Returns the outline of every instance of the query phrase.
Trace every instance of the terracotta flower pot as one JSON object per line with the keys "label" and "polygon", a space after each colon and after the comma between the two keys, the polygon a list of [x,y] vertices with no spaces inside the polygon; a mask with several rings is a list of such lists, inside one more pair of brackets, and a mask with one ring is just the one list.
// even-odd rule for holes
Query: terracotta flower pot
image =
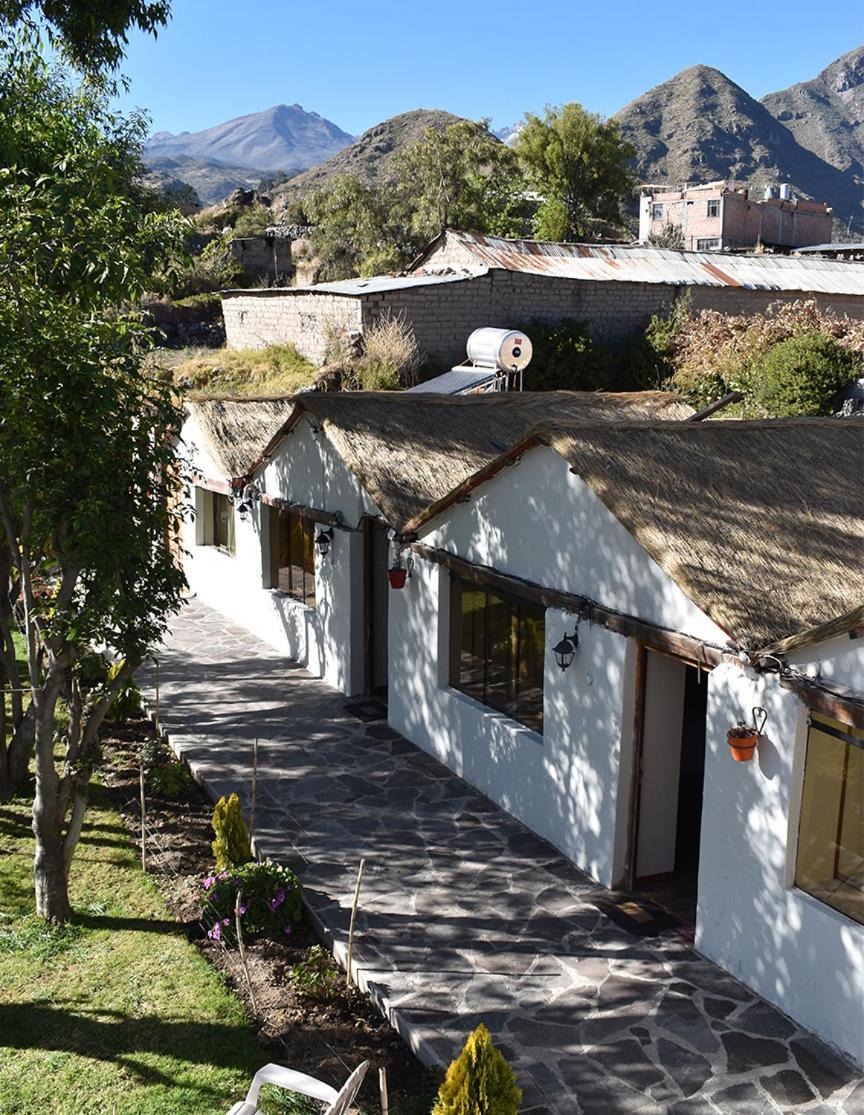
{"label": "terracotta flower pot", "polygon": [[754,730],[746,735],[735,735],[733,729],[727,733],[727,739],[733,759],[737,762],[751,762],[759,737],[758,733]]}
{"label": "terracotta flower pot", "polygon": [[391,589],[401,589],[405,586],[407,575],[407,569],[400,567],[388,568],[388,578]]}

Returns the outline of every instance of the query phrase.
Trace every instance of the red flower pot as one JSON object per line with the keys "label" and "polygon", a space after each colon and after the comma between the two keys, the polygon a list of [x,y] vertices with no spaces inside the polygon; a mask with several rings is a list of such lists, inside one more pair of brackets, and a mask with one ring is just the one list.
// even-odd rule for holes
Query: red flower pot
{"label": "red flower pot", "polygon": [[400,567],[388,568],[388,578],[391,589],[403,589],[405,585],[407,576],[407,569]]}
{"label": "red flower pot", "polygon": [[733,759],[737,762],[747,762],[751,761],[759,738],[758,733],[754,731],[746,735],[736,735],[731,731],[727,733],[727,739]]}

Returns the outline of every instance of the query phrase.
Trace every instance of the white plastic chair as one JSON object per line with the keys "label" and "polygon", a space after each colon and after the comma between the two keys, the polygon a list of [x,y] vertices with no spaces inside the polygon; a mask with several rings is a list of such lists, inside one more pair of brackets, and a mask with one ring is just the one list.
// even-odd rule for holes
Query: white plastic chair
{"label": "white plastic chair", "polygon": [[370,1064],[366,1061],[355,1069],[339,1091],[324,1082],[305,1074],[274,1064],[267,1064],[256,1073],[245,1099],[235,1104],[226,1115],[260,1115],[257,1104],[260,1089],[265,1084],[271,1084],[329,1104],[321,1115],[345,1115],[356,1097]]}

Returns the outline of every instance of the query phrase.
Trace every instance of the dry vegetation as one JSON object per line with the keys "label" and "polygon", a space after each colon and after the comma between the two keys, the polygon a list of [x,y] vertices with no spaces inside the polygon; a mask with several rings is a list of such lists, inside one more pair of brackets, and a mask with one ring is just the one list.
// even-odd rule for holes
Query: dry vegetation
{"label": "dry vegetation", "polygon": [[224,395],[278,395],[291,394],[311,384],[316,374],[316,367],[299,355],[293,345],[272,345],[258,350],[205,349],[185,350],[172,354],[166,359],[166,353],[160,353],[160,360],[172,368],[174,381],[191,394]]}

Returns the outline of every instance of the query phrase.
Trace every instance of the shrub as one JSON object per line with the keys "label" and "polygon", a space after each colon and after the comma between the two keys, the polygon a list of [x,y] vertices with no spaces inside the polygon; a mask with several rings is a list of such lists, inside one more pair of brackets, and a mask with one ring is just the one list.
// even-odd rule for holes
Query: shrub
{"label": "shrub", "polygon": [[864,322],[820,310],[814,299],[774,303],[761,315],[729,315],[707,310],[685,318],[672,344],[671,359],[674,369],[671,385],[697,407],[705,406],[729,391],[738,390],[745,395],[745,411],[755,414],[764,413],[753,401],[755,368],[762,356],[779,343],[795,336],[818,333],[833,340],[845,350],[864,354]]}
{"label": "shrub", "polygon": [[273,215],[269,206],[258,204],[241,211],[234,225],[233,236],[239,238],[263,235],[267,227],[274,223]]}
{"label": "shrub", "polygon": [[238,893],[240,894],[240,915],[245,935],[264,935],[274,940],[282,940],[292,932],[293,925],[300,921],[302,906],[302,886],[294,873],[288,868],[268,862],[264,863],[250,863],[230,871],[223,871],[209,875],[203,881],[205,896],[204,921],[210,923],[207,936],[213,940],[224,940],[232,944],[235,939],[235,911]]}
{"label": "shrub", "polygon": [[143,742],[141,750],[141,761],[147,785],[151,792],[164,798],[173,799],[180,797],[189,786],[192,780],[191,774],[185,764],[176,759],[162,739],[154,736],[148,738]]}
{"label": "shrub", "polygon": [[414,385],[417,381],[417,373],[422,361],[412,326],[401,313],[393,315],[388,312],[375,321],[365,333],[363,339],[363,354],[358,363],[359,378],[364,390],[396,389]]}
{"label": "shrub", "polygon": [[212,824],[216,837],[212,845],[217,870],[222,871],[229,868],[237,868],[249,862],[252,858],[250,837],[242,814],[240,802],[237,793],[233,793],[227,798],[221,796],[214,809]]}
{"label": "shrub", "polygon": [[468,1037],[461,1053],[450,1065],[439,1091],[432,1115],[517,1115],[522,1094],[517,1085],[515,1075],[501,1052],[493,1046],[488,1029],[481,1023]]}
{"label": "shrub", "polygon": [[[118,690],[111,704],[107,715],[109,719],[117,721],[140,719],[143,714],[140,689],[136,682],[130,678]],[[111,683],[126,663],[123,659],[108,666],[106,682]]]}
{"label": "shrub", "polygon": [[330,955],[321,945],[314,945],[307,949],[303,957],[292,969],[292,979],[297,989],[304,997],[317,1000],[327,1000],[337,995],[342,988],[343,980]]}
{"label": "shrub", "polygon": [[840,394],[861,372],[861,357],[838,344],[835,340],[815,331],[791,337],[777,344],[755,362],[752,372],[752,393],[754,406],[770,416],[801,415],[828,415],[837,409]]}

